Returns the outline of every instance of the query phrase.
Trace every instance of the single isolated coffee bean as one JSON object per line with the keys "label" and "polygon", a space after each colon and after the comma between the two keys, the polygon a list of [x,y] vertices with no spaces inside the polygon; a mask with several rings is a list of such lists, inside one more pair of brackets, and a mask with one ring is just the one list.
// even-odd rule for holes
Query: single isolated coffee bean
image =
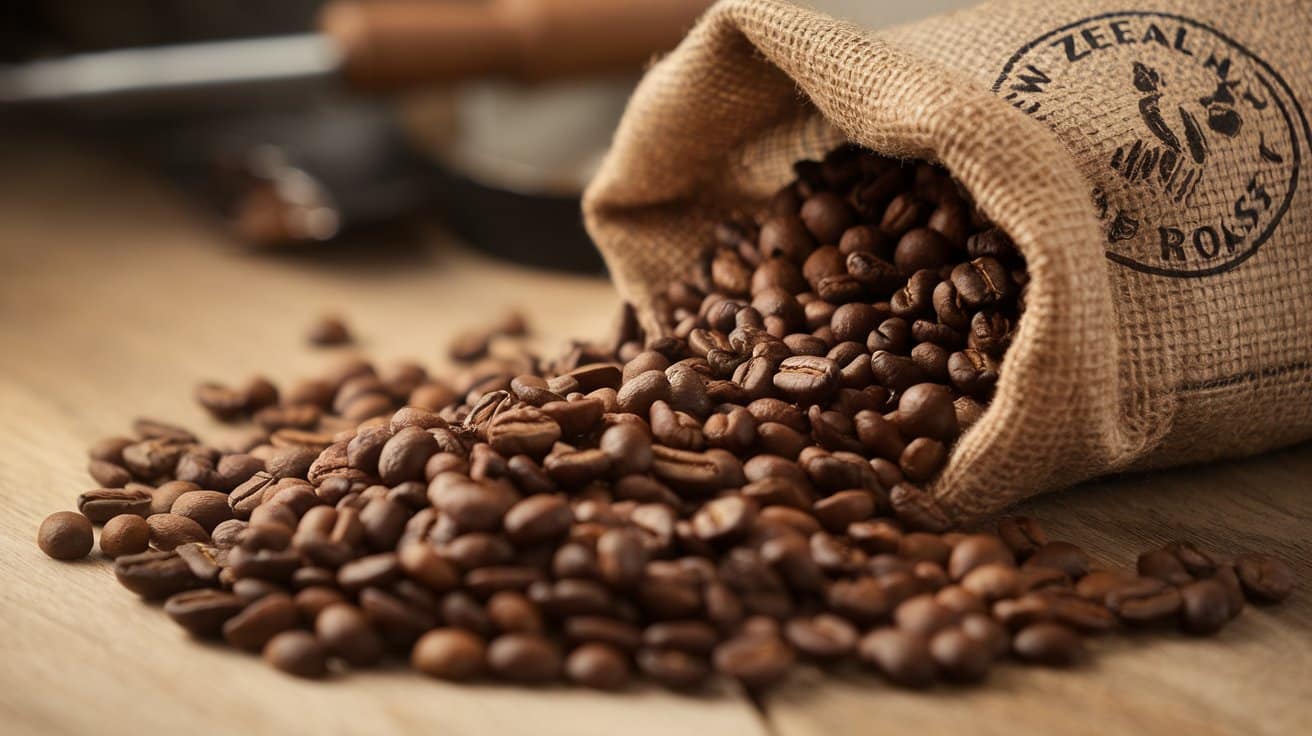
{"label": "single isolated coffee bean", "polygon": [[67,560],[81,559],[90,552],[94,542],[92,523],[83,514],[69,511],[62,511],[51,514],[42,521],[37,534],[38,545],[43,552],[54,559]]}

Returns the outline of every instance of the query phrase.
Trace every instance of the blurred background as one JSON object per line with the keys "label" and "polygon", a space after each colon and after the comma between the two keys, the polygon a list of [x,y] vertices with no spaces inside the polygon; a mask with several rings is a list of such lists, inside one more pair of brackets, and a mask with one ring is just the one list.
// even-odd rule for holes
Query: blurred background
{"label": "blurred background", "polygon": [[[578,197],[602,156],[642,66],[676,44],[710,0],[230,0],[222,3],[205,0],[16,0],[0,11],[0,129],[11,148],[28,139],[55,150],[65,144],[107,155],[175,191],[201,226],[252,257],[298,257],[351,248],[400,248],[432,232],[419,224],[433,224],[468,247],[524,265],[596,273],[602,267],[581,226]],[[871,27],[891,25],[967,4],[961,0],[812,0],[812,6]],[[10,165],[0,177],[32,176]]]}

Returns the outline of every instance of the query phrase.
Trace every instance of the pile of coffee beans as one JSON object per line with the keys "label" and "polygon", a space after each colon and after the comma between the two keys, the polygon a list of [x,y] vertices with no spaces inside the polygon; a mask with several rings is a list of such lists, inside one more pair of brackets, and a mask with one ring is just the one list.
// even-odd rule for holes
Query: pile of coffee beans
{"label": "pile of coffee beans", "polygon": [[959,532],[922,486],[939,474],[953,442],[984,411],[1024,304],[1025,264],[1007,236],[987,223],[946,173],[844,146],[819,161],[804,161],[759,219],[734,218],[720,227],[705,259],[661,298],[651,335],[627,307],[610,336],[547,361],[492,338],[526,331],[521,317],[461,336],[449,353],[466,365],[446,380],[411,362],[384,369],[354,358],[325,375],[281,388],[259,376],[238,386],[204,383],[195,397],[218,421],[251,424],[238,439],[214,446],[167,422],[138,420],[130,434],[93,445],[89,470],[100,486],[41,525],[39,546],[54,558],[88,555],[95,523],[118,580],[197,637],[222,639],[295,676],[318,677],[399,657],[433,678],[541,683],[564,679],[597,689],[620,689],[638,672],[673,689],[694,689],[717,672],[757,689],[779,681],[799,659],[826,665],[858,660],[903,687],[981,680],[1002,657],[1053,666],[1079,661],[1086,636],[1121,627],[1175,626],[1196,634],[1213,633],[1239,613],[1247,599],[1278,602],[1295,584],[1289,567],[1265,554],[1225,558],[1180,541],[1142,555],[1136,571],[1105,569],[1074,545],[1049,539],[1030,518],[1005,519],[992,534]]}

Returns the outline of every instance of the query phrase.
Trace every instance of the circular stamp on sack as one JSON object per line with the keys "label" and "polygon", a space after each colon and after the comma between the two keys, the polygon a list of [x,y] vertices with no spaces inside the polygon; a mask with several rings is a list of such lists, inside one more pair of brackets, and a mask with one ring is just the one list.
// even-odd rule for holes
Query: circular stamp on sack
{"label": "circular stamp on sack", "polygon": [[1311,135],[1302,108],[1277,70],[1242,44],[1218,30],[1188,17],[1163,13],[1127,11],[1107,13],[1070,23],[1033,39],[1012,56],[993,85],[993,91],[1025,113],[1052,125],[1095,185],[1094,204],[1105,229],[1107,258],[1138,271],[1169,277],[1201,277],[1228,271],[1253,256],[1278,228],[1299,186],[1300,168]]}

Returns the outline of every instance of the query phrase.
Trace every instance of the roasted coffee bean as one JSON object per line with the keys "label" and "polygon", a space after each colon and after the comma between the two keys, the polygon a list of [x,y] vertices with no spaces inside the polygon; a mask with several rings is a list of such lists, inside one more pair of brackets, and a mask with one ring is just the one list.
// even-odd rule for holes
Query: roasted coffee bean
{"label": "roasted coffee bean", "polygon": [[822,614],[811,617],[790,619],[784,629],[788,642],[799,652],[806,656],[822,660],[835,660],[846,656],[854,650],[858,639],[858,632],[849,622],[841,617],[830,614]]}
{"label": "roasted coffee bean", "polygon": [[891,627],[874,629],[858,642],[857,651],[861,660],[874,668],[895,684],[905,687],[914,688],[928,687],[934,681],[934,660],[926,640],[918,634]]}
{"label": "roasted coffee bean", "polygon": [[1209,579],[1189,583],[1179,588],[1181,627],[1188,633],[1200,635],[1212,634],[1221,629],[1230,618],[1230,604],[1226,590],[1220,582]]}
{"label": "roasted coffee bean", "polygon": [[225,622],[241,612],[247,603],[232,593],[209,589],[203,589],[179,593],[170,597],[164,604],[164,611],[173,620],[194,636],[205,638],[218,637]]}
{"label": "roasted coffee bean", "polygon": [[630,669],[627,657],[618,650],[607,644],[591,642],[581,645],[569,654],[564,665],[565,675],[572,681],[590,688],[610,691],[622,689],[627,685],[630,677]]}
{"label": "roasted coffee bean", "polygon": [[96,483],[108,488],[121,488],[133,480],[132,474],[125,468],[113,462],[93,459],[88,464],[88,473]]}
{"label": "roasted coffee bean", "polygon": [[1178,557],[1165,549],[1158,549],[1142,553],[1138,558],[1137,567],[1139,574],[1158,579],[1173,585],[1183,585],[1192,581],[1193,577],[1186,569]]}
{"label": "roasted coffee bean", "polygon": [[142,553],[146,551],[149,545],[150,529],[144,518],[130,514],[123,514],[112,518],[106,522],[102,530],[99,543],[102,553],[111,558]]}
{"label": "roasted coffee bean", "polygon": [[922,269],[936,269],[950,261],[953,244],[940,233],[925,226],[908,232],[897,241],[897,248],[893,255],[893,263],[904,276],[910,276]]}
{"label": "roasted coffee bean", "polygon": [[367,667],[376,664],[382,657],[382,643],[363,612],[346,602],[339,602],[323,608],[314,619],[315,634],[332,656],[338,657],[354,667]]}
{"label": "roasted coffee bean", "polygon": [[779,365],[778,371],[773,377],[773,385],[779,390],[796,402],[803,405],[820,403],[830,396],[838,387],[840,378],[838,365],[831,360],[822,357],[801,355],[787,358]]}
{"label": "roasted coffee bean", "polygon": [[958,390],[968,395],[985,399],[990,396],[998,380],[999,370],[998,363],[989,355],[973,347],[949,354],[947,365],[947,374],[953,386]]}
{"label": "roasted coffee bean", "polygon": [[960,628],[955,627],[942,630],[932,636],[929,642],[929,650],[938,671],[949,679],[961,682],[975,682],[981,680],[986,674],[993,658],[988,642],[971,636]]}
{"label": "roasted coffee bean", "polygon": [[1064,542],[1050,542],[1037,548],[1029,557],[1024,564],[1029,567],[1045,567],[1059,570],[1073,579],[1077,579],[1088,573],[1090,565],[1090,558],[1084,550],[1072,544]]}
{"label": "roasted coffee bean", "polygon": [[1027,559],[1040,547],[1044,545],[1049,541],[1047,536],[1037,521],[1029,517],[1009,517],[1001,521],[998,526],[998,535],[1012,551],[1018,560],[1023,561]]}
{"label": "roasted coffee bean", "polygon": [[1000,538],[990,535],[970,535],[953,546],[949,564],[948,572],[953,580],[962,580],[972,571],[982,566],[998,564],[1013,566],[1015,562],[1013,553]]}
{"label": "roasted coffee bean", "polygon": [[689,690],[702,684],[709,675],[709,668],[704,659],[684,652],[672,650],[642,649],[636,654],[636,662],[643,673],[665,686],[677,690]]}
{"label": "roasted coffee bean", "polygon": [[932,595],[922,594],[902,602],[893,612],[893,620],[899,629],[915,633],[927,638],[935,632],[954,624],[959,618],[958,613],[939,603]]}
{"label": "roasted coffee bean", "polygon": [[148,526],[151,545],[160,550],[171,550],[183,544],[194,542],[210,542],[210,537],[203,527],[191,518],[172,513],[152,515],[146,521]]}
{"label": "roasted coffee bean", "polygon": [[535,634],[509,633],[495,638],[487,648],[486,657],[489,668],[495,674],[505,680],[528,684],[547,682],[559,678],[562,665],[560,653],[556,645],[545,638]]}
{"label": "roasted coffee bean", "polygon": [[917,437],[908,444],[899,458],[899,466],[907,480],[914,482],[926,482],[936,475],[946,462],[947,458],[947,451],[945,446],[942,442],[926,437]]}
{"label": "roasted coffee bean", "polygon": [[[210,383],[198,391],[202,403],[221,420],[251,419],[256,428],[217,450],[172,424],[141,420],[130,438],[110,438],[92,447],[89,471],[103,486],[78,504],[89,520],[108,523],[101,542],[123,584],[146,597],[168,598],[167,613],[200,636],[225,635],[295,675],[322,676],[328,659],[361,668],[378,663],[387,647],[431,675],[460,680],[485,674],[529,683],[566,677],[585,686],[614,690],[628,681],[631,665],[672,688],[691,688],[708,678],[708,661],[754,690],[784,678],[795,654],[834,664],[854,654],[905,686],[979,679],[1012,645],[1020,659],[1064,663],[1079,653],[1080,633],[1177,620],[1189,631],[1210,632],[1240,612],[1245,597],[1285,598],[1294,582],[1289,568],[1260,555],[1229,559],[1175,542],[1139,560],[1143,577],[1097,569],[1075,545],[1050,541],[1030,519],[1003,520],[997,536],[950,531],[954,520],[929,492],[959,435],[983,417],[1023,312],[1028,274],[1012,242],[984,218],[945,171],[927,164],[906,165],[849,145],[795,167],[796,176],[758,217],[744,212],[722,225],[688,276],[655,294],[642,323],[627,304],[611,335],[598,343],[577,342],[553,361],[492,341],[498,331],[523,332],[523,319],[466,336],[456,358],[478,359],[447,383],[410,362],[382,371],[355,357],[282,393],[259,377],[235,388]],[[174,551],[140,554],[149,542]]]}
{"label": "roasted coffee bean", "polygon": [[307,333],[307,338],[311,344],[319,346],[332,346],[350,343],[352,339],[349,329],[341,317],[329,314],[320,316],[311,326]]}
{"label": "roasted coffee bean", "polygon": [[251,603],[239,613],[225,622],[222,628],[223,637],[233,646],[252,651],[260,651],[275,635],[296,627],[298,620],[298,612],[291,598],[283,593],[274,593],[265,596]]}
{"label": "roasted coffee bean", "polygon": [[[1124,622],[1141,625],[1158,623],[1174,618],[1181,607],[1182,598],[1178,589],[1154,578],[1133,578],[1125,584],[1113,587],[1103,598],[1105,604]],[[1082,585],[1097,573],[1091,573],[1081,580]]]}
{"label": "roasted coffee bean", "polygon": [[541,458],[562,435],[561,427],[553,418],[542,411],[531,407],[521,407],[497,415],[492,421],[487,432],[488,441],[493,449],[507,456],[522,454]]}
{"label": "roasted coffee bean", "polygon": [[563,536],[568,530],[574,519],[573,514],[564,498],[558,495],[540,494],[525,498],[507,510],[503,523],[507,535],[516,545],[525,546],[553,540]]}
{"label": "roasted coffee bean", "polygon": [[[475,634],[458,628],[448,628],[429,631],[416,642],[411,653],[411,664],[416,670],[440,679],[456,681],[468,681],[481,676],[488,668],[489,651],[483,640]],[[502,652],[501,658],[510,656]]]}
{"label": "roasted coffee bean", "polygon": [[967,263],[958,264],[951,272],[951,280],[963,304],[971,310],[976,310],[996,304],[1008,298],[1013,290],[1013,286],[1006,268],[995,258],[988,256],[981,256]]}
{"label": "roasted coffee bean", "polygon": [[1043,665],[1060,667],[1075,664],[1084,655],[1084,645],[1082,639],[1072,630],[1060,624],[1045,622],[1038,622],[1025,627],[1015,635],[1012,646],[1014,653],[1023,660]]}
{"label": "roasted coffee bean", "polygon": [[80,495],[77,500],[78,511],[94,524],[103,524],[115,516],[129,514],[145,517],[151,514],[151,492],[136,488],[126,488],[122,489],[100,489],[89,491]]}
{"label": "roasted coffee bean", "polygon": [[910,528],[936,533],[946,531],[951,525],[946,514],[933,498],[922,489],[909,483],[899,483],[892,488],[889,495],[889,501],[898,520]]}
{"label": "roasted coffee bean", "polygon": [[228,495],[218,491],[201,491],[184,492],[172,504],[171,513],[185,517],[199,524],[207,533],[212,531],[218,524],[233,517],[233,512],[228,503]]}
{"label": "roasted coffee bean", "polygon": [[291,630],[277,634],[264,645],[262,657],[267,663],[277,669],[294,676],[308,678],[318,678],[327,675],[327,658],[324,646],[309,631]]}
{"label": "roasted coffee bean", "polygon": [[791,647],[777,635],[767,634],[745,633],[721,643],[714,651],[713,660],[716,671],[741,681],[747,688],[761,688],[771,685],[784,677],[794,660],[795,656]]}
{"label": "roasted coffee bean", "polygon": [[729,540],[746,532],[751,526],[756,518],[757,508],[754,502],[744,497],[731,495],[722,497],[706,503],[692,518],[694,533],[703,541],[711,543]]}
{"label": "roasted coffee bean", "polygon": [[92,549],[94,543],[92,523],[84,514],[68,511],[60,511],[47,516],[40,525],[37,536],[38,545],[43,552],[54,559],[71,560],[85,557]]}
{"label": "roasted coffee bean", "polygon": [[1288,597],[1295,586],[1295,578],[1292,569],[1285,563],[1269,555],[1259,554],[1247,554],[1236,558],[1235,569],[1245,594],[1254,600],[1262,602],[1279,602]]}

